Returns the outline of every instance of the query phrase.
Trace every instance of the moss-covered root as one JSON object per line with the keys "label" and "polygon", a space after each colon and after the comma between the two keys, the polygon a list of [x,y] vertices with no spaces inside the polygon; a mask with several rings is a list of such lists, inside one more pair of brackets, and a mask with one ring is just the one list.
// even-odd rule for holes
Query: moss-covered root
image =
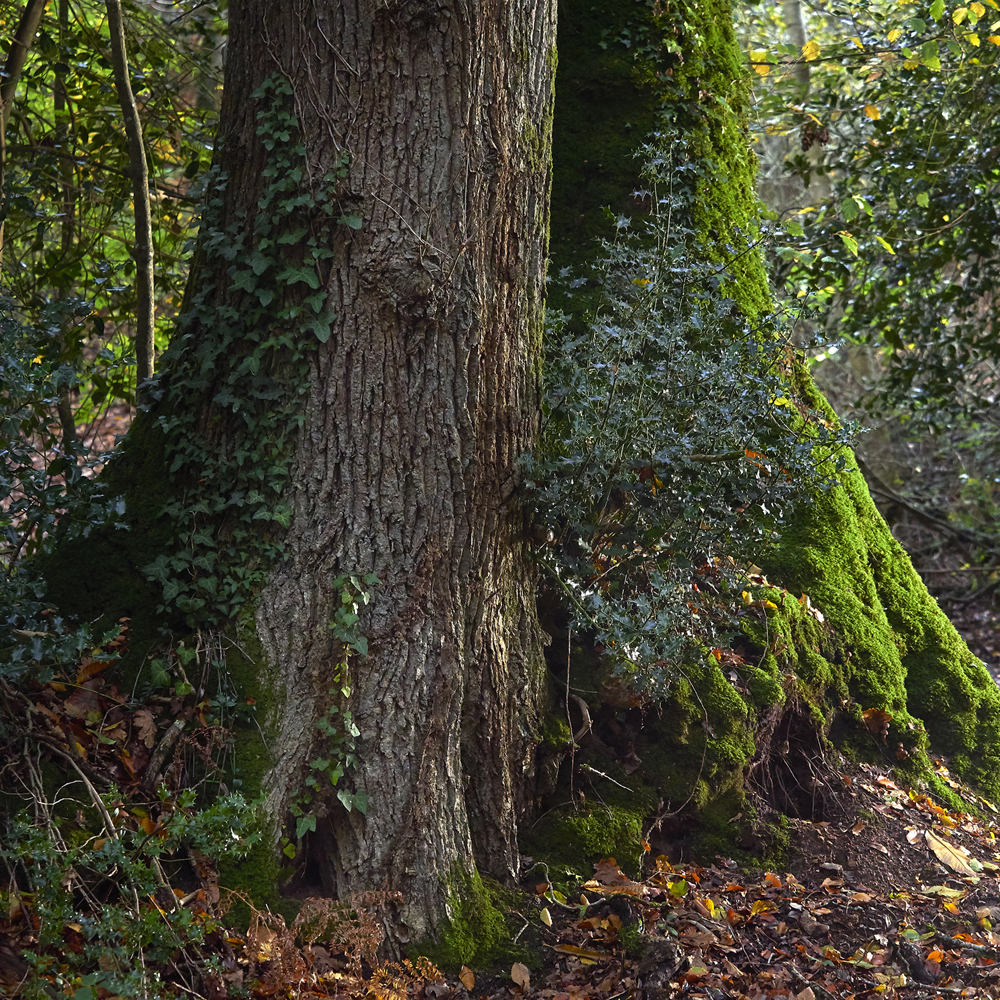
{"label": "moss-covered root", "polygon": [[509,956],[512,946],[505,912],[514,905],[513,894],[491,880],[482,878],[477,871],[468,872],[456,865],[447,881],[447,920],[435,939],[416,943],[409,948],[411,956],[424,955],[443,970],[456,969],[464,965],[481,968],[493,966]]}
{"label": "moss-covered root", "polygon": [[[768,556],[765,567],[771,579],[795,593],[805,592],[826,617],[847,657],[844,672],[851,696],[864,708],[881,708],[895,715],[894,724],[910,725],[910,716],[924,721],[933,750],[949,756],[955,772],[994,801],[1000,801],[1000,691],[936,604],[873,503],[863,477],[856,468],[838,473],[839,486],[817,493],[814,503],[803,510]],[[804,375],[799,395],[829,421],[837,418]]]}

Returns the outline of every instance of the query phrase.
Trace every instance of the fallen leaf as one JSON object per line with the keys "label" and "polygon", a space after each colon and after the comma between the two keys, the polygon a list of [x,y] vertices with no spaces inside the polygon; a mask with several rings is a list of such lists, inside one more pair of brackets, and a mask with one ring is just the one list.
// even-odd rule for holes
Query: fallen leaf
{"label": "fallen leaf", "polygon": [[[561,944],[553,946],[554,951],[584,959],[595,960],[603,959],[608,957],[606,952],[587,949],[578,946],[565,944]],[[527,969],[523,966],[524,970],[527,974]]]}
{"label": "fallen leaf", "polygon": [[154,748],[156,741],[156,724],[151,712],[147,709],[141,709],[133,715],[133,720],[136,726],[139,738],[147,748]]}
{"label": "fallen leaf", "polygon": [[459,973],[459,977],[463,985],[467,990],[472,991],[475,985],[475,976],[472,970],[467,966],[463,965]]}
{"label": "fallen leaf", "polygon": [[627,884],[631,881],[621,870],[613,856],[599,861],[594,865],[596,880],[605,885],[623,884]]}
{"label": "fallen leaf", "polygon": [[545,925],[551,927],[552,925],[552,918],[550,912],[547,908],[543,908],[540,912],[540,918]]}
{"label": "fallen leaf", "polygon": [[953,870],[962,874],[975,875],[974,871],[959,851],[930,831],[926,831],[925,840],[939,860]]}
{"label": "fallen leaf", "polygon": [[965,894],[965,890],[955,889],[942,885],[934,885],[932,886],[926,886],[921,890],[924,894],[935,895],[948,898],[962,898]]}
{"label": "fallen leaf", "polygon": [[528,988],[530,984],[530,974],[528,969],[523,963],[515,962],[512,967],[511,972],[511,978],[517,986],[524,990]]}

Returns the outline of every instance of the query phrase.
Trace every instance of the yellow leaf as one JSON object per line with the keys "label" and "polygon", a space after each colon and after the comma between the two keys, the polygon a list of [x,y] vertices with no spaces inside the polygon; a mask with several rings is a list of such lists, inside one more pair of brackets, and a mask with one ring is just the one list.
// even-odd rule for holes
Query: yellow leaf
{"label": "yellow leaf", "polygon": [[802,46],[802,56],[807,61],[812,61],[819,57],[821,49],[820,45],[811,39]]}
{"label": "yellow leaf", "polygon": [[473,991],[475,984],[475,976],[472,970],[467,966],[463,965],[459,974],[459,977],[464,987],[469,991]]}
{"label": "yellow leaf", "polygon": [[547,926],[552,927],[552,918],[550,912],[547,908],[543,908],[540,912],[540,917],[543,923]]}
{"label": "yellow leaf", "polygon": [[632,283],[640,286],[644,287],[650,283],[650,279],[644,278],[633,279]]}
{"label": "yellow leaf", "polygon": [[983,4],[978,2],[974,2],[969,5],[971,11],[975,14],[977,18],[982,18],[985,13],[985,8]]}
{"label": "yellow leaf", "polygon": [[594,950],[568,944],[559,944],[552,947],[554,951],[593,961],[608,957],[606,952]]}
{"label": "yellow leaf", "polygon": [[1000,46],[1000,35],[991,35],[987,37],[987,41],[994,45]]}
{"label": "yellow leaf", "polygon": [[854,36],[850,39],[859,49],[864,50],[864,46],[859,37]]}
{"label": "yellow leaf", "polygon": [[910,70],[916,69],[920,64],[919,59],[909,59],[904,61],[904,68]]}
{"label": "yellow leaf", "polygon": [[864,111],[865,116],[874,121],[880,119],[880,112],[877,106],[869,104],[865,106]]}
{"label": "yellow leaf", "polygon": [[956,25],[960,25],[965,20],[969,13],[969,7],[958,7],[953,12],[953,20]]}
{"label": "yellow leaf", "polygon": [[939,860],[953,870],[962,874],[974,875],[975,873],[966,860],[958,850],[930,831],[926,831],[925,840]]}
{"label": "yellow leaf", "polygon": [[980,39],[977,33],[970,33],[965,34],[965,39],[971,44],[976,47],[980,47]]}
{"label": "yellow leaf", "polygon": [[767,54],[766,50],[750,50],[750,59],[754,70],[758,75],[765,76],[770,72],[770,67],[767,63]]}
{"label": "yellow leaf", "polygon": [[888,34],[888,41],[891,43],[895,42],[902,34],[901,29],[897,28],[893,28]]}
{"label": "yellow leaf", "polygon": [[876,239],[890,254],[895,255],[895,251],[889,243],[883,237],[876,235]]}

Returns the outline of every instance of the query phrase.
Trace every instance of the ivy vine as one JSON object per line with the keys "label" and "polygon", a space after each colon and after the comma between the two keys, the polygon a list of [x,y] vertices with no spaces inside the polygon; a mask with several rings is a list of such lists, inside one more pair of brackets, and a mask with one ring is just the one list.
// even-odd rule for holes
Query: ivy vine
{"label": "ivy vine", "polygon": [[[217,626],[234,615],[265,578],[269,566],[282,557],[278,529],[287,528],[291,516],[285,495],[308,382],[307,351],[313,343],[327,343],[335,316],[327,306],[326,278],[335,228],[359,229],[363,220],[344,211],[342,188],[349,160],[345,153],[320,179],[311,175],[288,80],[272,75],[252,95],[264,104],[257,116],[257,134],[268,155],[263,175],[267,186],[254,207],[239,209],[225,226],[221,220],[228,177],[216,165],[208,175],[200,235],[201,262],[194,277],[225,273],[229,282],[223,289],[208,279],[191,295],[162,367],[165,373],[154,379],[148,390],[164,440],[173,490],[162,514],[173,525],[176,544],[143,568],[146,577],[162,586],[160,613],[178,610],[190,626]],[[210,400],[210,406],[191,407],[191,400]]]}

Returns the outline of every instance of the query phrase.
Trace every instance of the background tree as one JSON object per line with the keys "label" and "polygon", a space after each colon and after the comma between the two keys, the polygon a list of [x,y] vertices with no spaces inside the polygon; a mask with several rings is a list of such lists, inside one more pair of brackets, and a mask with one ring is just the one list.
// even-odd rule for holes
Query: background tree
{"label": "background tree", "polygon": [[[995,322],[996,253],[992,243],[998,174],[991,134],[1000,21],[993,5],[947,6],[936,2],[926,9],[908,4],[892,8],[826,4],[811,15],[815,37],[804,52],[766,42],[768,18],[762,13],[746,27],[756,54],[762,125],[787,137],[796,148],[776,168],[795,191],[768,201],[786,219],[791,238],[781,249],[779,271],[793,297],[812,291],[821,318],[808,324],[832,341],[822,357],[832,358],[846,340],[858,345],[840,353],[841,364],[827,364],[819,375],[843,409],[854,408],[876,432],[861,442],[871,482],[885,506],[904,518],[898,529],[938,587],[954,568],[973,574],[951,576],[951,593],[965,595],[969,579],[989,586],[997,558],[997,513],[992,470],[996,459]],[[809,99],[802,102],[782,63],[798,58],[813,67],[815,86]]]}

